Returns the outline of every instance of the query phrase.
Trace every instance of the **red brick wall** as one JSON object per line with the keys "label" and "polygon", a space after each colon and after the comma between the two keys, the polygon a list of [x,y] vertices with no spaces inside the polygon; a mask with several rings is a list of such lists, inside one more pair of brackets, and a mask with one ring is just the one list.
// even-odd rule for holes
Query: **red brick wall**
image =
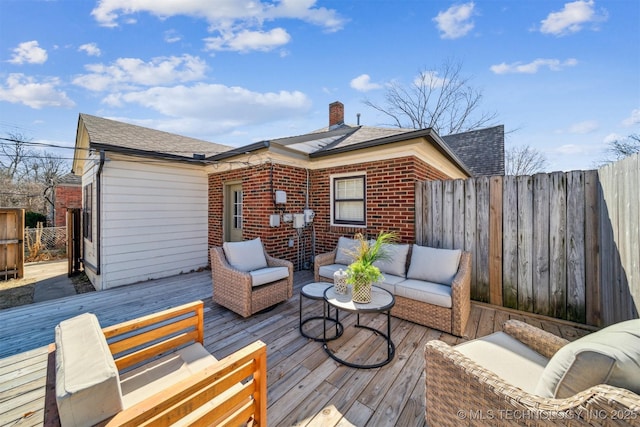
{"label": "red brick wall", "polygon": [[[315,232],[315,254],[333,250],[340,236],[352,236],[359,231],[372,237],[382,230],[396,232],[402,242],[414,243],[414,190],[415,182],[431,179],[448,179],[446,175],[412,156],[382,161],[370,162],[347,166],[309,171],[310,187],[309,206],[316,214],[312,227],[306,227],[299,237],[291,223],[282,222],[280,227],[269,227],[269,216],[273,213],[302,213],[305,205],[307,174],[306,169],[275,164],[266,164],[209,175],[209,230],[208,241],[210,246],[221,246],[223,239],[223,196],[225,183],[242,182],[243,190],[243,239],[261,238],[269,254],[292,261],[297,269],[304,267],[303,263],[311,259],[312,230]],[[366,172],[367,192],[367,228],[335,227],[330,224],[330,175],[352,172]],[[274,206],[272,190],[284,190],[287,194],[287,201],[284,211]],[[298,242],[303,250],[302,258],[298,259]],[[288,247],[289,239],[294,239],[294,247]]]}
{"label": "red brick wall", "polygon": [[66,208],[82,208],[82,190],[80,186],[59,185],[55,187],[55,210],[54,227],[61,227],[66,225]]}

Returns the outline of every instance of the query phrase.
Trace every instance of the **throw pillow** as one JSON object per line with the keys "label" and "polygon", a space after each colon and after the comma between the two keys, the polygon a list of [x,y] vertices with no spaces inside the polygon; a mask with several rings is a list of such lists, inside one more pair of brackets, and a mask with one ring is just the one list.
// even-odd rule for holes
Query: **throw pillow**
{"label": "throw pillow", "polygon": [[609,326],[599,331],[589,334],[562,347],[551,359],[542,374],[538,382],[535,393],[543,397],[565,398],[599,384],[606,384],[627,389],[637,394],[640,394],[640,319],[634,319]]}
{"label": "throw pillow", "polygon": [[349,265],[354,261],[354,257],[353,253],[359,245],[359,241],[358,240],[345,237],[340,237],[338,241],[336,253],[335,263],[338,264]]}
{"label": "throw pillow", "polygon": [[435,248],[420,246],[414,244],[412,250],[411,261],[407,274],[407,278],[426,281],[450,286],[458,270],[460,260],[462,252],[461,250],[455,250]]}
{"label": "throw pillow", "polygon": [[223,242],[223,250],[228,263],[233,267],[241,271],[248,272],[267,267],[267,263],[260,237],[255,239],[239,242]]}

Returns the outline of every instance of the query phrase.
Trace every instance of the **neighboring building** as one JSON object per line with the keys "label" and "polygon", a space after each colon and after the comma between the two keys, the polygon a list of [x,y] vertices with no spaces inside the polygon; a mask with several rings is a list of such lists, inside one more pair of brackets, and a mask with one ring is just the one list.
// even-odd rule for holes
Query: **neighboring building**
{"label": "neighboring building", "polygon": [[[238,148],[214,144],[82,114],[79,120],[76,150],[77,159],[73,171],[82,175],[86,224],[85,264],[89,266],[91,280],[100,289],[192,270],[207,265],[207,247],[220,245],[225,241],[244,240],[260,237],[269,253],[277,257],[289,259],[298,269],[311,267],[313,255],[333,249],[339,236],[363,233],[372,236],[383,230],[396,232],[403,242],[415,242],[414,217],[414,191],[416,182],[432,179],[467,178],[474,173],[449,146],[431,129],[416,130],[353,126],[344,123],[344,106],[337,101],[329,106],[329,127],[308,134],[259,142]],[[503,165],[504,152],[480,150],[483,157],[499,156]],[[502,141],[489,144],[493,147],[503,144],[504,136],[492,131]]]}
{"label": "neighboring building", "polygon": [[72,208],[82,208],[82,178],[72,173],[69,173],[55,180],[53,191],[53,227],[62,227],[66,226],[66,217],[67,209]]}
{"label": "neighboring building", "polygon": [[471,171],[474,176],[492,176],[505,174],[504,155],[504,125],[498,125],[493,127],[475,130],[457,134],[449,135],[443,137],[444,142],[451,148]]}
{"label": "neighboring building", "polygon": [[203,158],[231,149],[229,147],[84,114],[79,115],[73,172],[82,177],[83,205],[83,262],[85,272],[96,288],[100,290],[141,281],[185,273],[207,266],[207,175]]}

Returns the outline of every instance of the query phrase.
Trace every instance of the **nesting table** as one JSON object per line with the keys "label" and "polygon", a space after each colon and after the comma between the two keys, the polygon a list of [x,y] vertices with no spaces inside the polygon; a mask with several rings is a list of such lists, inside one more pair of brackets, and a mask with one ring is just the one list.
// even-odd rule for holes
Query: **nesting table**
{"label": "nesting table", "polygon": [[[335,309],[335,317],[331,317],[330,312],[330,308],[323,302],[323,316],[311,316],[303,319],[302,312],[302,297],[313,300],[324,300],[324,292],[329,288],[333,288],[332,284],[325,282],[317,282],[304,285],[300,291],[299,308],[299,330],[301,335],[311,340],[324,342],[335,339],[341,336],[343,332],[343,327],[338,318],[338,311]],[[318,338],[307,334],[304,330],[304,326],[309,322],[315,320],[321,320],[325,323],[322,337]],[[326,325],[327,321],[335,324],[335,333],[331,336],[327,336]]]}
{"label": "nesting table", "polygon": [[[391,339],[391,331],[390,312],[395,303],[395,299],[393,295],[384,289],[372,285],[372,299],[370,303],[363,304],[352,302],[350,294],[344,295],[338,294],[333,286],[328,286],[324,292],[324,301],[329,313],[332,306],[336,311],[335,321],[338,321],[338,311],[344,311],[355,313],[357,317],[355,327],[367,329],[384,338],[387,349],[387,358],[379,363],[369,364],[358,364],[350,362],[339,357],[328,347],[328,340],[336,337],[327,338],[327,321],[334,320],[325,316],[324,324],[323,338],[323,348],[330,357],[340,363],[350,367],[367,369],[380,367],[386,365],[393,359],[395,352],[395,346]],[[386,335],[384,332],[368,326],[360,324],[360,314],[365,313],[386,313],[387,317],[387,322]]]}

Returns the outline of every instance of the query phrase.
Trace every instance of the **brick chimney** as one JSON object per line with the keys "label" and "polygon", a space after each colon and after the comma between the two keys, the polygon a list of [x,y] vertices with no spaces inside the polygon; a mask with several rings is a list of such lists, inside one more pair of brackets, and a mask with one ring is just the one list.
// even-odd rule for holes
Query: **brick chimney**
{"label": "brick chimney", "polygon": [[341,102],[337,101],[329,105],[329,127],[336,125],[344,124],[344,106]]}

